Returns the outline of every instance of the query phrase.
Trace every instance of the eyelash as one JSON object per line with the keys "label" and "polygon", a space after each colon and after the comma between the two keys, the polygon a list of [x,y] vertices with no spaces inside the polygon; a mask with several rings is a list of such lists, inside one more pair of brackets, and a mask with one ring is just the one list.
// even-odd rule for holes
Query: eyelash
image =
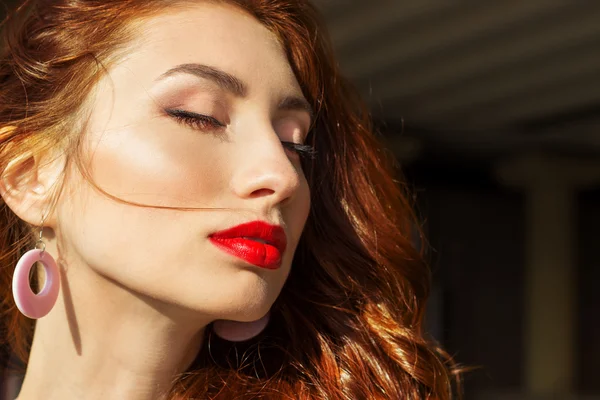
{"label": "eyelash", "polygon": [[225,127],[226,125],[217,120],[216,118],[204,115],[182,110],[178,109],[169,109],[165,111],[169,116],[173,117],[176,121],[197,130],[216,129],[220,129]]}
{"label": "eyelash", "polygon": [[[210,129],[217,130],[227,127],[222,123],[214,117],[178,109],[169,109],[164,111],[179,123],[183,124],[197,130],[206,130]],[[313,159],[317,153],[312,146],[297,143],[282,141],[283,147],[296,153],[303,159]]]}
{"label": "eyelash", "polygon": [[288,149],[293,151],[297,154],[303,159],[314,159],[316,155],[316,152],[313,146],[307,145],[290,142],[286,142],[282,141],[283,146]]}

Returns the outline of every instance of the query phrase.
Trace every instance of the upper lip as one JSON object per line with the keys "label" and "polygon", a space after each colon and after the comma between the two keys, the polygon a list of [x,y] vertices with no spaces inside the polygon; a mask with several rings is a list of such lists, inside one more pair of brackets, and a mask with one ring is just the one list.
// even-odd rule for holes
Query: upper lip
{"label": "upper lip", "polygon": [[282,254],[285,250],[287,245],[287,239],[284,229],[278,225],[273,225],[263,221],[251,221],[211,234],[210,237],[216,239],[226,239],[239,238],[258,239],[267,243],[277,248]]}

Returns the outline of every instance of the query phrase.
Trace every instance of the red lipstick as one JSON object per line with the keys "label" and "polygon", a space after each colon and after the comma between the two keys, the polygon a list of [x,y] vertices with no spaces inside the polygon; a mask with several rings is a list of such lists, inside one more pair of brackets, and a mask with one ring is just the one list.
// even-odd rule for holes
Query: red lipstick
{"label": "red lipstick", "polygon": [[286,248],[287,244],[287,240],[284,230],[279,226],[271,225],[265,222],[259,221],[255,221],[236,226],[228,229],[211,234],[209,237],[212,243],[225,252],[248,262],[249,263],[262,268],[271,269],[278,269],[281,265],[282,255]]}

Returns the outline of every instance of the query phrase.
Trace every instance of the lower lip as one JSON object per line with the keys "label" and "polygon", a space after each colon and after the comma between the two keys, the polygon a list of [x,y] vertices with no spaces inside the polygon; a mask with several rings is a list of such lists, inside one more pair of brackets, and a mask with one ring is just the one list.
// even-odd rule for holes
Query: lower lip
{"label": "lower lip", "polygon": [[277,248],[269,244],[263,243],[248,239],[240,238],[214,238],[210,238],[212,243],[225,252],[241,259],[255,266],[272,270],[280,268],[281,264],[281,253]]}

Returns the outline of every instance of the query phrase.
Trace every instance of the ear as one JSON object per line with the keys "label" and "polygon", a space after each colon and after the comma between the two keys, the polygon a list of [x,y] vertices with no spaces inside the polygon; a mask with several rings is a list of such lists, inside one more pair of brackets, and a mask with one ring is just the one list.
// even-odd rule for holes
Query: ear
{"label": "ear", "polygon": [[57,191],[64,168],[64,155],[52,156],[47,152],[38,155],[31,152],[25,152],[10,160],[4,169],[0,171],[0,195],[11,210],[22,220],[34,226],[39,226],[44,217],[44,226],[55,227],[55,221],[54,211],[50,209]]}

